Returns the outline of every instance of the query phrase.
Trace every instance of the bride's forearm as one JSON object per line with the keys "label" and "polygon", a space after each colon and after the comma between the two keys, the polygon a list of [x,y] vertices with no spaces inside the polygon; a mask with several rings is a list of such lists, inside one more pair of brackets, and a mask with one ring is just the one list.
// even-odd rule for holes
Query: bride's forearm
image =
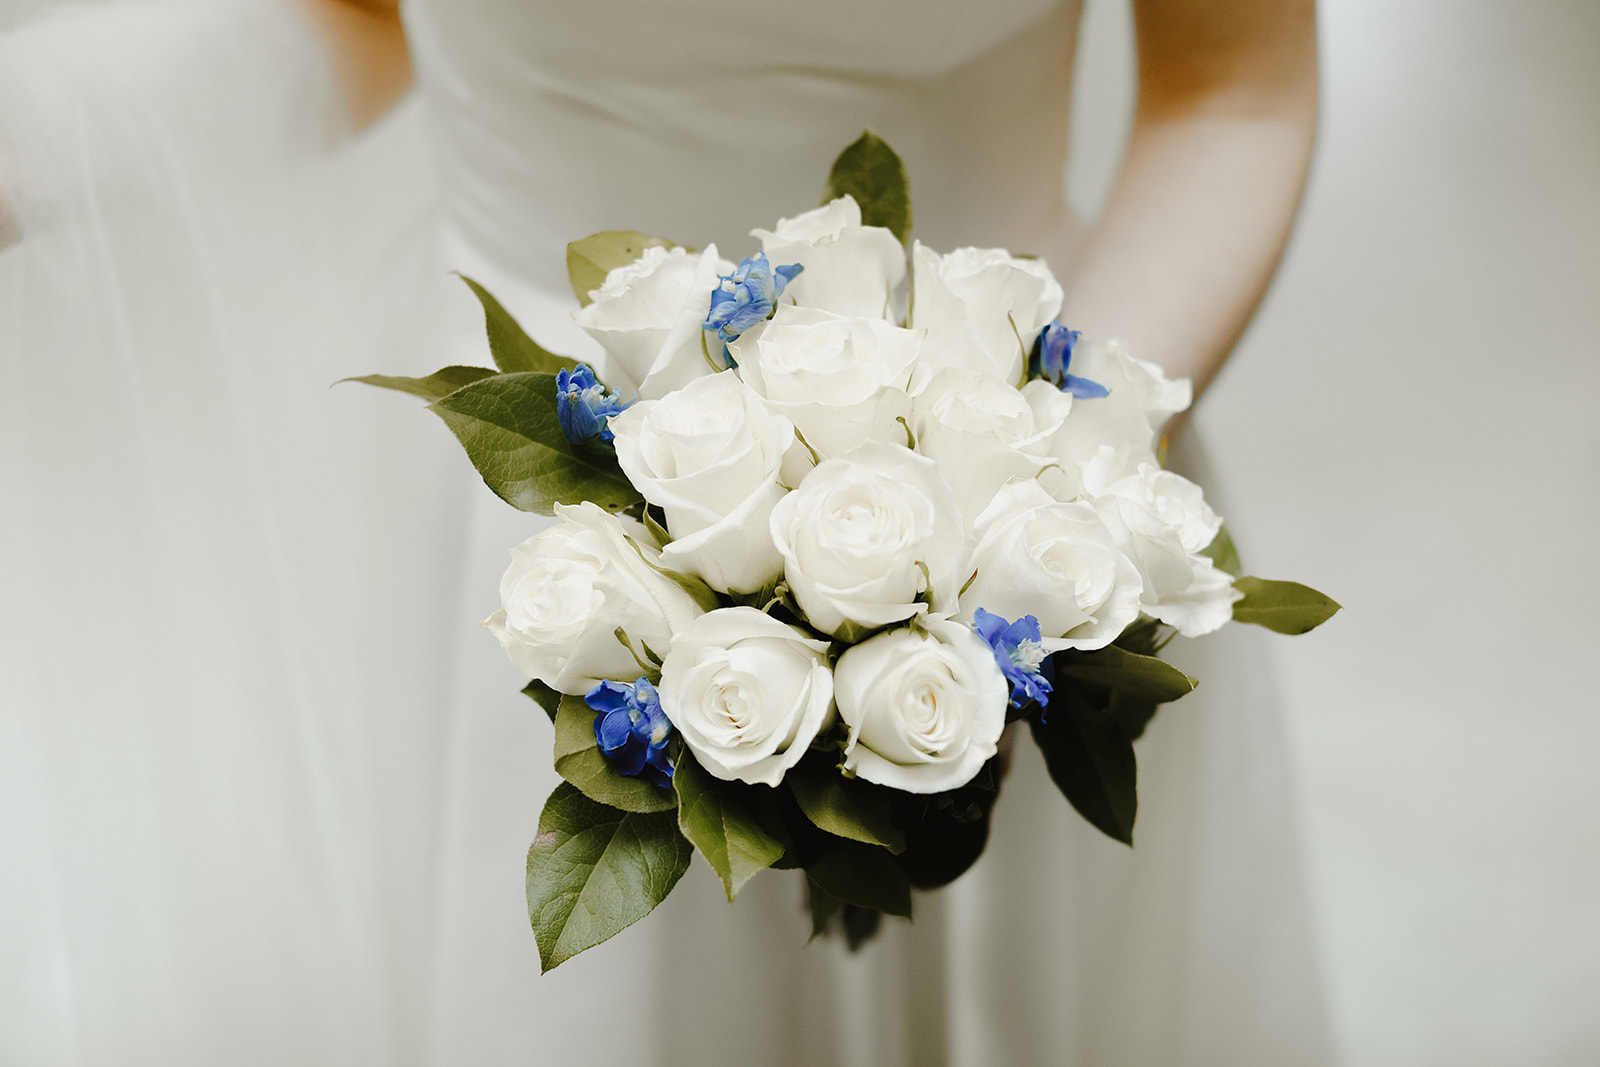
{"label": "bride's forearm", "polygon": [[409,52],[399,13],[399,0],[292,0],[306,13],[328,50],[346,107],[355,128],[363,128],[386,112],[404,95],[413,80]]}
{"label": "bride's forearm", "polygon": [[1192,378],[1198,395],[1211,381],[1243,331],[1267,287],[1289,235],[1308,170],[1316,122],[1316,58],[1312,4],[1295,0],[1237,0],[1193,7],[1205,14],[1174,14],[1175,0],[1142,0],[1138,5],[1140,98],[1128,150],[1116,184],[1069,287],[1066,309],[1073,325],[1091,334],[1123,336],[1137,355],[1160,363],[1171,376]]}

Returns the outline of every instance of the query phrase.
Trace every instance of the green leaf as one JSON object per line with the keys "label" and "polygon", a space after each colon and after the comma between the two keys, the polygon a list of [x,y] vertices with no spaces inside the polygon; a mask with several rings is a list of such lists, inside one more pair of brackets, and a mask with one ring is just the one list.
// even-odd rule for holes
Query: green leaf
{"label": "green leaf", "polygon": [[909,918],[911,914],[910,884],[905,873],[890,854],[882,848],[842,840],[836,848],[830,850],[805,868],[807,876],[825,891],[846,903]]}
{"label": "green leaf", "polygon": [[339,384],[343,382],[358,382],[411,394],[432,401],[441,399],[463,386],[484,378],[494,376],[496,372],[488,368],[454,365],[420,378],[380,375],[370,375],[341,379]]}
{"label": "green leaf", "polygon": [[567,245],[567,266],[571,288],[582,306],[592,303],[589,293],[600,288],[611,270],[633,263],[649,248],[660,247],[670,249],[679,247],[671,241],[635,231],[601,231]]}
{"label": "green leaf", "polygon": [[556,720],[559,705],[564,695],[538,679],[532,679],[521,692],[537,703],[545,712],[553,724]]}
{"label": "green leaf", "polygon": [[542,970],[546,972],[575,955],[607,940],[648,913],[668,895],[689,866],[692,850],[670,813],[644,814],[619,811],[591,801],[571,785],[562,782],[546,801],[526,864],[526,892],[530,919],[540,951]]}
{"label": "green leaf", "polygon": [[484,310],[486,330],[492,356],[497,367],[504,373],[534,372],[552,374],[561,369],[573,370],[578,365],[577,361],[550,352],[532,340],[492,294],[474,280],[464,275],[459,275],[475,294]]}
{"label": "green leaf", "polygon": [[886,227],[905,245],[912,225],[908,181],[902,161],[889,145],[869,130],[840,154],[830,170],[824,204],[849,193],[861,206],[863,225]]}
{"label": "green leaf", "polygon": [[1225,525],[1220,527],[1218,533],[1209,545],[1199,553],[1210,559],[1219,569],[1236,578],[1241,574],[1242,568],[1237,549]]}
{"label": "green leaf", "polygon": [[828,933],[831,922],[842,906],[842,901],[821,888],[813,879],[807,878],[807,890],[808,906],[812,921],[811,941]]}
{"label": "green leaf", "polygon": [[891,814],[891,797],[885,789],[859,779],[847,779],[828,763],[818,762],[797,766],[785,777],[802,812],[817,827],[833,835],[862,843],[884,847],[897,855],[905,850],[905,834],[894,824]]}
{"label": "green leaf", "polygon": [[622,776],[600,750],[594,730],[595,711],[580,697],[568,695],[561,698],[555,719],[554,761],[557,772],[590,799],[625,811],[646,813],[670,810],[678,803],[673,790],[658,787],[641,778]]}
{"label": "green leaf", "polygon": [[1070,652],[1057,654],[1054,661],[1057,675],[1103,685],[1130,697],[1156,703],[1164,703],[1178,699],[1192,691],[1197,686],[1197,680],[1155,656],[1143,655],[1112,645],[1093,652]]}
{"label": "green leaf", "polygon": [[1341,605],[1316,590],[1296,582],[1268,580],[1247,576],[1237,579],[1233,584],[1245,597],[1233,604],[1233,620],[1259,625],[1282,634],[1300,634],[1312,630],[1341,610]]}
{"label": "green leaf", "polygon": [[1124,728],[1110,712],[1086,700],[1076,686],[1057,686],[1045,715],[1031,722],[1032,735],[1043,753],[1050,776],[1073,807],[1094,826],[1118,841],[1131,845],[1137,808],[1136,761],[1132,742]]}
{"label": "green leaf", "polygon": [[529,372],[498,375],[467,384],[429,407],[446,422],[491,490],[518,509],[550,515],[556,503],[577,503],[586,499],[615,512],[638,502],[641,498],[618,466],[614,455],[597,449],[575,448],[563,435],[557,413],[555,375]]}
{"label": "green leaf", "polygon": [[678,800],[678,826],[683,835],[698,849],[722,880],[730,903],[748,880],[777,861],[784,854],[784,845],[764,829],[759,813],[760,799],[753,791],[763,788],[718,779],[702,769],[686,751],[676,765],[673,777]]}

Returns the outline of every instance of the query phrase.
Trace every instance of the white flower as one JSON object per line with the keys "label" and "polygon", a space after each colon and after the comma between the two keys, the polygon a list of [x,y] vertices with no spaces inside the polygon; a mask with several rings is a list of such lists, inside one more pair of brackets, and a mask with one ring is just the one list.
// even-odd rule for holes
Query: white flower
{"label": "white flower", "polygon": [[1140,614],[1141,575],[1092,506],[1084,502],[1061,503],[1052,498],[1035,480],[1013,482],[1000,491],[977,523],[978,542],[969,561],[974,577],[960,597],[961,616],[969,620],[978,607],[1012,621],[1029,614],[1038,619],[1046,649],[1097,649],[1111,643]]}
{"label": "white flower", "polygon": [[658,555],[645,528],[587,503],[555,506],[562,521],[511,550],[512,563],[500,581],[502,608],[484,621],[519,669],[563,693],[580,696],[604,679],[632,679],[640,674],[637,660],[616,638],[615,629],[623,627],[636,648],[666,649],[674,635],[703,610],[681,586],[653,570],[646,560],[657,561]]}
{"label": "white flower", "polygon": [[1226,624],[1232,617],[1232,604],[1243,596],[1232,587],[1232,579],[1199,552],[1213,540],[1222,522],[1204,501],[1200,488],[1181,476],[1145,462],[1135,473],[1105,485],[1096,484],[1096,464],[1086,465],[1086,486],[1093,494],[1093,505],[1139,570],[1143,580],[1141,607],[1146,613],[1174,627],[1187,638],[1211,632]]}
{"label": "white flower", "polygon": [[624,398],[635,392],[646,398],[656,398],[714,370],[705,357],[701,329],[720,275],[734,269],[719,258],[714,244],[698,255],[681,248],[649,247],[637,261],[611,270],[601,288],[590,293],[593,302],[574,313],[574,320],[603,346],[607,356],[600,380]]}
{"label": "white flower", "polygon": [[1133,473],[1141,463],[1153,461],[1158,433],[1172,415],[1189,407],[1193,390],[1188,380],[1169,381],[1159,366],[1132,357],[1125,343],[1119,340],[1101,341],[1082,340],[1073,349],[1070,372],[1103,385],[1109,390],[1109,396],[1073,400],[1070,413],[1048,440],[1047,451],[1069,469],[1093,458],[1106,446],[1114,450],[1118,476]]}
{"label": "white flower", "polygon": [[812,627],[852,640],[861,632],[897,622],[928,610],[943,611],[955,602],[957,561],[964,539],[962,521],[953,493],[939,475],[935,462],[899,446],[870,443],[820,464],[795,491],[780,500],[770,519],[772,535],[784,560],[784,578]]}
{"label": "white flower", "polygon": [[798,762],[820,730],[832,721],[833,681],[826,659],[827,642],[809,638],[801,631],[750,607],[731,607],[701,615],[675,636],[663,666],[658,690],[662,708],[702,767],[718,778],[777,786],[786,771]]}
{"label": "white flower", "polygon": [[[917,451],[937,461],[942,477],[951,485],[969,529],[1003,485],[1014,479],[1033,479],[1051,459],[1036,452],[1040,440],[1055,429],[1066,410],[1042,412],[1056,421],[1047,425],[1043,434],[1036,432],[1035,410],[1024,393],[991,376],[946,369],[933,374],[912,402]],[[1041,383],[1049,390],[1063,396],[1047,383]]]}
{"label": "white flower", "polygon": [[862,226],[860,208],[854,198],[847,195],[797,217],[780,220],[774,231],[753,230],[773,266],[799,262],[806,269],[789,283],[782,298],[804,307],[818,308],[849,317],[897,318],[896,303],[904,303],[898,292],[906,275],[904,247],[888,228]]}
{"label": "white flower", "polygon": [[1041,329],[1059,314],[1064,293],[1043,261],[1017,258],[1000,249],[961,248],[943,257],[918,242],[914,244],[913,325],[929,328],[929,340],[923,359],[931,366],[945,366],[991,375],[1012,386],[1020,383],[1029,350]]}
{"label": "white flower", "polygon": [[610,420],[618,461],[632,483],[647,500],[664,508],[667,528],[674,538],[661,552],[666,566],[700,575],[714,588],[724,592],[752,592],[778,576],[783,564],[767,528],[771,510],[786,491],[779,481],[785,455],[795,444],[794,428],[785,416],[776,414],[732,372],[701,377],[659,400],[641,400]]}
{"label": "white flower", "polygon": [[910,415],[910,400],[905,391],[912,376],[922,332],[899,328],[880,319],[848,318],[813,308],[781,305],[772,319],[730,346],[746,383],[792,421],[809,446],[824,459],[845,452],[869,439],[905,443],[905,429],[896,420]]}
{"label": "white flower", "polygon": [[865,780],[913,793],[934,793],[958,787],[971,780],[995,753],[1004,725],[1010,690],[989,646],[964,625],[944,619],[928,619],[916,627],[887,631],[850,648],[838,659],[834,678],[839,714],[850,728],[843,766]]}

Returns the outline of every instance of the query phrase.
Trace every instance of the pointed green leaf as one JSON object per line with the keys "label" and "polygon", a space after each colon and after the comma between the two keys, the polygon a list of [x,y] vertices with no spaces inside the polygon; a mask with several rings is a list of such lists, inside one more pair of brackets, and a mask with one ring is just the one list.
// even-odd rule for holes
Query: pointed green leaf
{"label": "pointed green leaf", "polygon": [[586,499],[610,510],[620,510],[638,502],[641,498],[622,472],[613,454],[597,449],[574,447],[563,435],[557,413],[555,375],[540,373],[514,373],[493,376],[464,386],[430,406],[453,431],[487,485],[503,499],[519,509],[550,515],[555,503],[577,503]]}
{"label": "pointed green leaf", "polygon": [[586,306],[592,302],[589,292],[600,289],[611,270],[633,263],[650,247],[676,248],[676,244],[665,239],[634,231],[601,231],[567,245],[567,266],[571,287],[581,305]]}
{"label": "pointed green leaf", "polygon": [[521,692],[537,703],[545,712],[553,724],[556,720],[559,705],[564,695],[538,679],[532,679]]}
{"label": "pointed green leaf", "polygon": [[1076,687],[1058,684],[1044,717],[1031,721],[1031,731],[1044,756],[1050,776],[1073,807],[1094,826],[1118,841],[1131,845],[1137,808],[1135,751],[1126,731],[1110,712],[1087,701]]}
{"label": "pointed green leaf", "polygon": [[483,286],[465,275],[459,275],[475,294],[484,310],[486,330],[492,356],[497,367],[505,373],[535,372],[553,374],[562,369],[572,370],[578,365],[577,361],[549,352],[530,338],[515,319]]}
{"label": "pointed green leaf", "polygon": [[1234,582],[1234,587],[1245,595],[1233,605],[1233,620],[1260,625],[1279,633],[1294,635],[1309,632],[1341,610],[1341,605],[1316,590],[1296,582],[1267,580],[1245,575]]}
{"label": "pointed green leaf", "polygon": [[1130,697],[1163,704],[1178,699],[1192,691],[1197,686],[1197,680],[1155,656],[1143,655],[1112,645],[1093,652],[1069,652],[1058,654],[1054,660],[1056,675],[1104,685]]}
{"label": "pointed green leaf", "polygon": [[909,918],[911,914],[910,884],[906,874],[887,851],[881,848],[842,840],[837,846],[806,867],[806,875],[828,893],[847,903]]}
{"label": "pointed green leaf", "polygon": [[379,387],[408,393],[432,401],[439,400],[465,385],[483,378],[495,376],[496,371],[486,368],[454,365],[446,367],[425,377],[417,378],[374,374],[343,379],[339,382],[359,382]]}
{"label": "pointed green leaf", "polygon": [[814,880],[807,878],[807,895],[812,924],[811,941],[828,933],[831,921],[843,905],[839,899],[820,887]]}
{"label": "pointed green leaf", "polygon": [[802,811],[813,824],[830,834],[867,844],[882,846],[897,854],[905,849],[905,835],[894,823],[891,816],[891,798],[887,790],[858,779],[847,779],[825,762],[794,767],[785,779]]}
{"label": "pointed green leaf", "polygon": [[863,225],[886,227],[905,245],[912,225],[908,181],[902,161],[889,145],[869,130],[840,154],[830,171],[824,203],[848,194],[854,197],[861,207]]}
{"label": "pointed green leaf", "polygon": [[1236,578],[1243,572],[1237,549],[1230,533],[1224,524],[1219,530],[1212,542],[1205,548],[1201,550],[1200,554],[1210,559],[1219,569]]}
{"label": "pointed green leaf", "polygon": [[605,941],[648,913],[668,895],[689,866],[692,849],[679,833],[672,813],[642,814],[619,811],[591,801],[570,784],[561,783],[545,804],[527,860],[526,891],[530,919],[540,951],[542,971],[548,971],[576,954]]}
{"label": "pointed green leaf", "polygon": [[671,810],[678,801],[672,789],[658,787],[641,778],[622,776],[600,750],[594,730],[595,711],[580,697],[568,695],[561,698],[555,719],[554,764],[558,773],[592,800],[621,810],[644,813]]}
{"label": "pointed green leaf", "polygon": [[679,830],[697,848],[722,880],[730,903],[748,880],[783,856],[785,846],[763,828],[759,812],[760,799],[752,792],[763,787],[723,781],[707,773],[686,751],[676,765],[673,777],[679,805],[678,820]]}

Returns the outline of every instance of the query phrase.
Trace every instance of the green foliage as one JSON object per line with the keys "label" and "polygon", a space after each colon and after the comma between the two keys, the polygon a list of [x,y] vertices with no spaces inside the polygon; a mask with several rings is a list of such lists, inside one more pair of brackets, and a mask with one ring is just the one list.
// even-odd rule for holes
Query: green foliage
{"label": "green foliage", "polygon": [[845,778],[827,761],[813,761],[795,767],[785,778],[802,812],[811,823],[832,835],[867,844],[882,846],[897,854],[905,850],[905,835],[894,823],[891,813],[891,794],[883,788],[855,778]]}
{"label": "green foliage", "polygon": [[1237,549],[1226,526],[1222,526],[1213,540],[1200,554],[1209,558],[1219,569],[1236,578],[1242,573],[1242,567]]}
{"label": "green foliage", "polygon": [[920,889],[933,889],[945,886],[967,871],[980,857],[987,842],[992,811],[998,795],[999,776],[997,756],[984,766],[970,783],[940,794],[924,795],[902,794],[897,799],[895,818],[906,834],[906,850],[895,858],[912,885]]}
{"label": "green foliage", "polygon": [[1136,759],[1129,734],[1107,708],[1093,701],[1083,687],[1058,683],[1045,715],[1030,722],[1032,735],[1042,751],[1050,776],[1073,807],[1091,824],[1118,841],[1131,845],[1137,806]]}
{"label": "green foliage", "polygon": [[848,194],[860,203],[863,225],[887,227],[904,245],[908,240],[911,226],[911,212],[908,180],[902,160],[887,143],[869,130],[840,154],[833,165],[828,178],[824,203]]}
{"label": "green foliage", "polygon": [[1059,654],[1053,659],[1057,676],[1095,683],[1135,698],[1159,704],[1176,700],[1192,691],[1197,686],[1197,680],[1155,656],[1140,654],[1112,645],[1093,652],[1068,652]]}
{"label": "green foliage", "polygon": [[620,469],[613,454],[599,448],[575,447],[563,434],[557,412],[556,379],[552,373],[522,372],[492,376],[467,384],[429,407],[448,424],[488,486],[500,497],[521,510],[550,515],[556,503],[576,503],[586,499],[611,510],[621,510],[640,501],[640,496]]}
{"label": "green foliage", "polygon": [[576,954],[605,941],[648,913],[668,895],[689,866],[692,846],[679,834],[674,816],[668,812],[645,814],[620,811],[590,800],[570,784],[561,783],[550,796],[539,818],[538,834],[527,854],[526,891],[530,919],[540,951],[542,970],[548,971]]}
{"label": "green foliage", "polygon": [[554,374],[561,369],[573,370],[578,364],[574,360],[551,353],[531,339],[517,322],[489,292],[473,279],[461,275],[463,281],[471,288],[483,307],[487,334],[493,360],[500,371],[507,374],[529,372]]}
{"label": "green foliage", "polygon": [[600,749],[594,730],[595,711],[580,697],[568,695],[561,697],[555,719],[554,765],[558,773],[587,797],[602,804],[629,812],[648,813],[670,810],[676,806],[677,800],[673,790],[658,787],[641,778],[621,776]]}
{"label": "green foliage", "polygon": [[352,381],[403,392],[431,401],[439,400],[465,385],[484,378],[494,376],[496,372],[487,368],[455,365],[446,367],[425,377],[416,378],[376,374],[342,379],[341,382]]}
{"label": "green foliage", "polygon": [[532,679],[521,692],[528,696],[538,704],[545,712],[553,724],[556,720],[559,705],[563,697],[561,693],[537,679]]}
{"label": "green foliage", "polygon": [[686,750],[678,759],[673,777],[678,800],[678,827],[683,834],[704,857],[723,882],[728,900],[732,902],[743,885],[754,875],[774,864],[785,852],[784,844],[765,829],[759,790],[772,791],[738,782],[723,781],[707,773]]}
{"label": "green foliage", "polygon": [[610,270],[633,263],[650,247],[676,248],[676,244],[665,239],[634,231],[601,231],[567,245],[567,268],[572,289],[580,304],[586,306],[591,303],[590,292],[601,288]]}
{"label": "green foliage", "polygon": [[839,841],[836,846],[806,867],[807,877],[818,886],[844,903],[909,918],[911,914],[910,884],[905,873],[890,854],[882,848],[848,841]]}
{"label": "green foliage", "polygon": [[1257,624],[1279,633],[1294,635],[1312,630],[1341,610],[1341,605],[1316,590],[1296,582],[1267,580],[1245,575],[1232,584],[1245,596],[1233,605],[1234,621]]}

